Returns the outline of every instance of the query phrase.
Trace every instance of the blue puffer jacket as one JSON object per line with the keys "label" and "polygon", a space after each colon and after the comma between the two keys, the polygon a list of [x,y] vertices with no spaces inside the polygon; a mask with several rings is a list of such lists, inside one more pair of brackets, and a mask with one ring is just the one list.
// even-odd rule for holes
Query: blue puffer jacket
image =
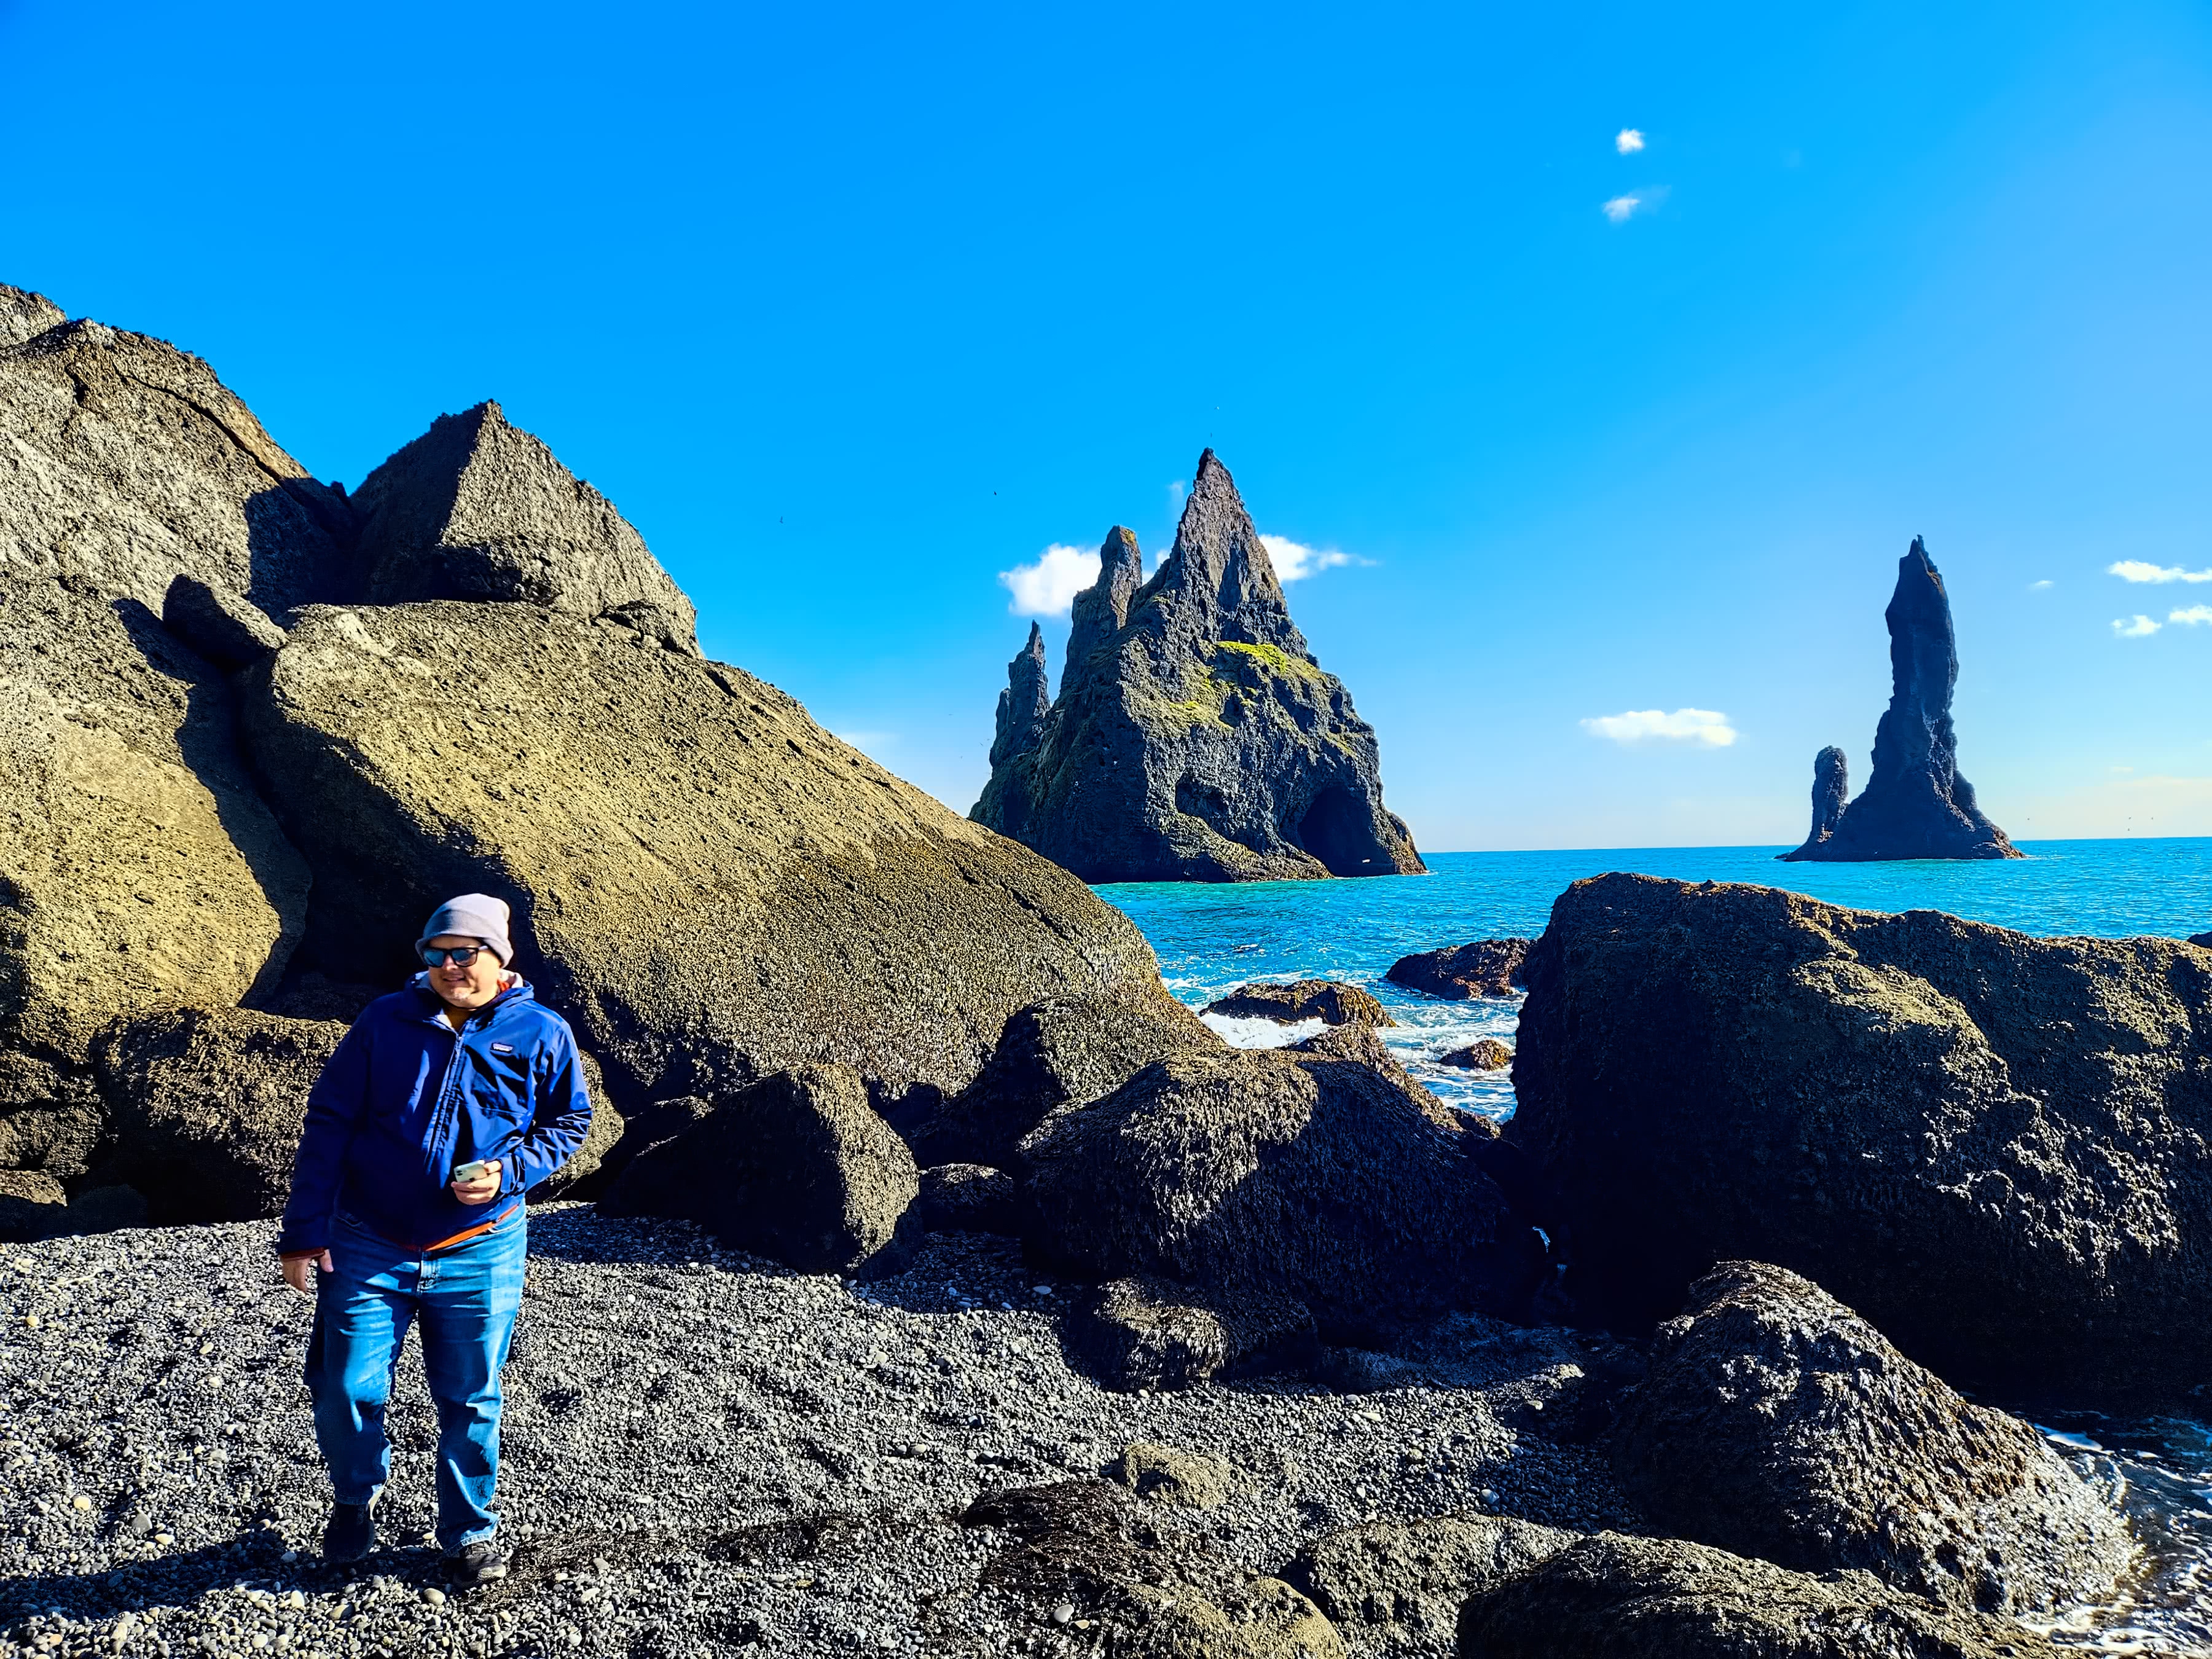
{"label": "blue puffer jacket", "polygon": [[[277,1247],[279,1253],[317,1251],[327,1247],[334,1213],[342,1207],[380,1236],[404,1246],[420,1249],[490,1220],[566,1161],[584,1141],[592,1111],[574,1036],[564,1019],[539,1003],[520,980],[454,1032],[422,973],[405,988],[372,1003],[356,1021],[312,1090]],[[504,1174],[499,1194],[484,1206],[463,1206],[447,1188],[455,1165],[477,1159],[497,1160]]]}

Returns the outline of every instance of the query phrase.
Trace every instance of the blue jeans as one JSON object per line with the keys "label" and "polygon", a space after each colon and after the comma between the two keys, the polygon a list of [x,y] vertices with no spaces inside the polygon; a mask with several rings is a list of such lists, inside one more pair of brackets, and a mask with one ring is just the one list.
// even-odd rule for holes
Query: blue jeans
{"label": "blue jeans", "polygon": [[372,1503],[387,1481],[391,1463],[384,1418],[408,1327],[419,1318],[426,1378],[439,1415],[436,1540],[449,1553],[495,1534],[499,1518],[490,1509],[496,1481],[502,1371],[521,1300],[526,1246],[526,1210],[519,1206],[490,1231],[432,1255],[384,1241],[341,1211],[331,1237],[331,1271],[319,1275],[316,1314],[305,1368],[318,1440],[339,1504]]}

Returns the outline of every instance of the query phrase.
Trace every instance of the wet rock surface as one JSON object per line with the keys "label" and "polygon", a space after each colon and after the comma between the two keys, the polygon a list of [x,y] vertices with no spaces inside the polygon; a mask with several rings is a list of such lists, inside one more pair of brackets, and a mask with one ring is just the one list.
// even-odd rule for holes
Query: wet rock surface
{"label": "wet rock surface", "polygon": [[1203,1012],[1237,1018],[1264,1018],[1292,1024],[1316,1018],[1331,1025],[1352,1024],[1389,1027],[1395,1023],[1372,994],[1350,985],[1327,980],[1303,980],[1286,983],[1259,981],[1249,983],[1206,1005]]}
{"label": "wet rock surface", "polygon": [[1091,881],[1290,879],[1414,872],[1424,868],[1404,824],[1383,806],[1375,733],[1357,714],[1341,683],[1319,668],[1290,614],[1268,555],[1225,469],[1209,450],[1201,458],[1170,554],[1150,581],[1130,587],[1139,565],[1134,538],[1117,529],[1103,549],[1099,583],[1076,599],[1070,656],[1058,701],[1038,714],[1045,673],[1040,637],[1014,662],[1003,700],[992,775],[971,815]]}
{"label": "wet rock surface", "polygon": [[1889,915],[1850,911],[1769,889],[1611,875],[1575,884],[1560,898],[1530,963],[1514,1072],[1520,1106],[1506,1133],[1540,1179],[1542,1217],[1571,1264],[1565,1284],[1588,1316],[1644,1331],[1677,1310],[1691,1281],[1723,1259],[1769,1261],[1812,1279],[1950,1382],[2021,1399],[2179,1400],[2212,1370],[2212,1179],[2200,1150],[2212,1130],[2212,963],[2175,939],[2041,939],[1927,911]]}
{"label": "wet rock surface", "polygon": [[1410,954],[1395,960],[1384,976],[1392,983],[1448,1000],[1463,1000],[1479,997],[1503,999],[1515,995],[1525,985],[1524,963],[1534,942],[1519,937],[1474,941],[1459,946]]}
{"label": "wet rock surface", "polygon": [[2093,1489],[2023,1420],[1968,1401],[1898,1352],[1872,1327],[1803,1278],[1761,1263],[1729,1262],[1697,1283],[1684,1313],[1658,1328],[1649,1376],[1633,1393],[1609,1441],[1615,1472],[1655,1525],[1672,1533],[1806,1571],[1863,1568],[1889,1585],[1937,1601],[2018,1615],[2106,1595],[2134,1551],[2109,1494]]}
{"label": "wet rock surface", "polygon": [[1437,1064],[1464,1069],[1486,1072],[1502,1070],[1510,1066],[1513,1059],[1513,1049],[1498,1039],[1484,1037],[1473,1043],[1446,1052],[1437,1057]]}

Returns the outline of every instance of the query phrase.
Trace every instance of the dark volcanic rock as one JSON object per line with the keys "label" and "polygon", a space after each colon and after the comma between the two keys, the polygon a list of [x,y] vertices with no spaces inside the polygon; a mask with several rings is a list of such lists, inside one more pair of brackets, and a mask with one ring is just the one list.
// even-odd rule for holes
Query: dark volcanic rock
{"label": "dark volcanic rock", "polygon": [[1000,695],[990,760],[994,769],[1034,747],[1052,701],[1048,687],[1043,641],[1040,626],[1033,622],[1025,647],[1009,663],[1009,688]]}
{"label": "dark volcanic rock", "polygon": [[1303,1302],[1255,1288],[1231,1296],[1215,1296],[1198,1287],[1152,1276],[1110,1280],[1079,1305],[1067,1322],[1066,1338],[1071,1356],[1104,1382],[1122,1389],[1186,1389],[1212,1378],[1304,1365],[1318,1354],[1313,1316]]}
{"label": "dark volcanic rock", "polygon": [[[1403,823],[1383,808],[1374,732],[1358,719],[1341,684],[1319,669],[1289,614],[1270,560],[1224,467],[1206,452],[1170,555],[1153,578],[1121,599],[1138,563],[1133,537],[1109,536],[1098,587],[1077,598],[1084,659],[1073,658],[1035,744],[998,764],[971,817],[1014,836],[1091,882],[1169,879],[1250,880],[1407,873],[1423,868]],[[1121,611],[1118,632],[1103,631]]]}
{"label": "dark volcanic rock", "polygon": [[1500,1040],[1485,1036],[1473,1043],[1444,1053],[1437,1059],[1439,1065],[1478,1071],[1493,1071],[1504,1069],[1512,1063],[1514,1050]]}
{"label": "dark volcanic rock", "polygon": [[1094,651],[1115,637],[1126,623],[1132,600],[1143,582],[1141,555],[1135,532],[1119,526],[1112,528],[1100,550],[1101,573],[1095,584],[1076,594],[1072,605],[1070,633],[1060,689],[1062,696],[1081,678]]}
{"label": "dark volcanic rock", "polygon": [[[741,672],[653,644],[634,630],[519,603],[311,609],[276,653],[246,676],[247,743],[316,877],[301,967],[344,982],[398,982],[416,920],[453,892],[488,891],[514,902],[517,965],[607,1067],[618,1106],[730,1089],[811,1060],[852,1062],[886,1100],[921,1086],[951,1095],[974,1079],[1013,1012],[1048,996],[1164,998],[1152,952],[1130,922],[1049,862],[957,817],[820,729],[792,699]],[[495,691],[446,671],[467,660],[498,664]]]}
{"label": "dark volcanic rock", "polygon": [[52,1176],[38,1171],[0,1168],[0,1243],[29,1242],[68,1231],[67,1195],[61,1186]]}
{"label": "dark volcanic rock", "polygon": [[1372,994],[1358,988],[1332,981],[1304,980],[1287,983],[1251,982],[1207,1005],[1204,1012],[1238,1018],[1263,1018],[1290,1024],[1317,1018],[1332,1025],[1352,1024],[1392,1027],[1395,1023]]}
{"label": "dark volcanic rock", "polygon": [[915,1142],[924,1162],[975,1162],[1011,1170],[1020,1167],[1019,1143],[1048,1114],[1062,1106],[1094,1100],[1119,1086],[1142,1067],[1171,1053],[1223,1047],[1218,1037],[1158,985],[1109,997],[1054,998],[1019,1009],[1009,1020],[981,1074],[915,1135]]}
{"label": "dark volcanic rock", "polygon": [[483,403],[459,415],[440,415],[425,434],[399,450],[368,477],[352,500],[364,520],[360,545],[371,601],[386,604],[447,599],[526,603],[586,619],[610,614],[672,646],[696,652],[695,608],[650,555],[637,532],[605,497],[568,471],[542,441],[507,422],[496,402]]}
{"label": "dark volcanic rock", "polygon": [[1816,1577],[1694,1543],[1602,1533],[1582,1540],[1516,1577],[1469,1599],[1460,1613],[1458,1650],[1461,1659],[2057,1659],[2071,1651],[2006,1618],[1962,1609],[1947,1609],[1885,1586],[1864,1572],[1842,1572]]}
{"label": "dark volcanic rock", "polygon": [[2102,1596],[2132,1552],[2119,1516],[2022,1420],[1970,1402],[1899,1352],[1875,1328],[1803,1278],[1759,1262],[1728,1262],[1696,1284],[1683,1315],[1659,1327],[1648,1377],[1632,1394],[1612,1437],[1613,1464],[1632,1498],[1662,1529],[1804,1571],[1863,1568],[1891,1585],[1935,1601],[2016,1614]]}
{"label": "dark volcanic rock", "polygon": [[1846,787],[1843,756],[1831,747],[1816,758],[1812,829],[1806,843],[1783,858],[1799,860],[1853,861],[1919,859],[1993,859],[2021,856],[2001,830],[1978,810],[1972,785],[1958,772],[1951,704],[1958,672],[1954,633],[1947,593],[1936,568],[1917,537],[1900,562],[1898,583],[1885,615],[1890,637],[1893,696],[1877,728],[1871,774],[1866,790],[1845,807],[1835,801]]}
{"label": "dark volcanic rock", "polygon": [[112,1127],[89,1065],[64,1065],[27,1053],[0,1050],[0,1169],[34,1170],[66,1185],[86,1176],[112,1146]]}
{"label": "dark volcanic rock", "polygon": [[1003,1170],[978,1164],[953,1163],[933,1166],[920,1172],[916,1212],[921,1226],[928,1232],[960,1231],[1018,1237],[1021,1231],[1020,1189],[1016,1180]]}
{"label": "dark volcanic rock", "polygon": [[1469,1599],[1533,1567],[1577,1541],[1577,1534],[1502,1516],[1475,1515],[1368,1522],[1308,1541],[1281,1576],[1311,1599],[1336,1627],[1386,1650],[1448,1651],[1454,1639],[1460,1608]]}
{"label": "dark volcanic rock", "polygon": [[920,1190],[917,1170],[905,1145],[873,1110],[859,1074],[849,1066],[817,1064],[777,1073],[714,1103],[702,1121],[634,1158],[615,1178],[600,1204],[611,1215],[656,1215],[698,1222],[733,1247],[767,1255],[803,1272],[872,1274],[896,1270],[906,1245],[900,1225]]}
{"label": "dark volcanic rock", "polygon": [[2212,950],[2212,930],[2187,937],[2185,943]]}
{"label": "dark volcanic rock", "polygon": [[1592,1318],[1643,1329],[1676,1310],[1689,1283],[1721,1259],[1769,1260],[1814,1279],[1869,1318],[1905,1352],[1957,1384],[2027,1397],[2173,1397],[2212,1375],[2212,962],[2176,939],[2041,939],[1927,911],[1892,916],[1845,910],[1778,890],[1614,874],[1577,883],[1560,896],[1530,964],[1514,1072],[1519,1106],[1508,1130],[1553,1193],[1543,1222],[1571,1263],[1566,1285]]}
{"label": "dark volcanic rock", "polygon": [[1391,983],[1448,1000],[1509,997],[1524,986],[1524,963],[1534,941],[1517,937],[1475,941],[1459,946],[1408,955],[1396,960],[1384,975]]}
{"label": "dark volcanic rock", "polygon": [[1090,1277],[1160,1276],[1204,1287],[1213,1304],[1257,1291],[1305,1304],[1326,1340],[1367,1342],[1457,1306],[1497,1312],[1525,1307],[1543,1263],[1537,1239],[1479,1170],[1470,1143],[1489,1138],[1487,1125],[1443,1127],[1433,1097],[1360,1060],[1308,1053],[1221,1048],[1177,1054],[1149,1066],[1103,1099],[1055,1111],[1023,1143],[1030,1204],[1040,1231],[1031,1247]]}

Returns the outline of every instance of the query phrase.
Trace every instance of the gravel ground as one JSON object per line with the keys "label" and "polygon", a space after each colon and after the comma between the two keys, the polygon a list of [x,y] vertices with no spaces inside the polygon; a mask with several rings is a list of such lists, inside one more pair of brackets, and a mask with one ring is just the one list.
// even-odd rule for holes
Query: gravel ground
{"label": "gravel ground", "polygon": [[970,1235],[933,1237],[902,1277],[858,1285],[725,1252],[686,1224],[602,1218],[586,1206],[535,1211],[526,1304],[507,1376],[501,1507],[518,1550],[514,1577],[465,1598],[447,1597],[429,1534],[434,1421],[411,1343],[392,1413],[395,1478],[379,1509],[380,1550],[351,1570],[325,1570],[314,1557],[327,1499],[298,1373],[309,1307],[274,1281],[271,1224],[138,1231],[0,1248],[5,1322],[0,1358],[0,1654],[590,1655],[1091,1653],[1104,1633],[1036,1604],[991,1568],[1012,1540],[958,1516],[982,1492],[1108,1474],[1129,1442],[1153,1442],[1225,1461],[1231,1495],[1207,1511],[1143,1504],[1164,1545],[1272,1574],[1309,1538],[1364,1520],[1489,1510],[1570,1528],[1642,1529],[1595,1453],[1570,1441],[1588,1349],[1574,1334],[1455,1316],[1389,1355],[1332,1352],[1321,1383],[1270,1378],[1156,1396],[1107,1391],[1070,1366],[1060,1343],[1061,1311],[1082,1289],[1025,1271],[1012,1242]]}

